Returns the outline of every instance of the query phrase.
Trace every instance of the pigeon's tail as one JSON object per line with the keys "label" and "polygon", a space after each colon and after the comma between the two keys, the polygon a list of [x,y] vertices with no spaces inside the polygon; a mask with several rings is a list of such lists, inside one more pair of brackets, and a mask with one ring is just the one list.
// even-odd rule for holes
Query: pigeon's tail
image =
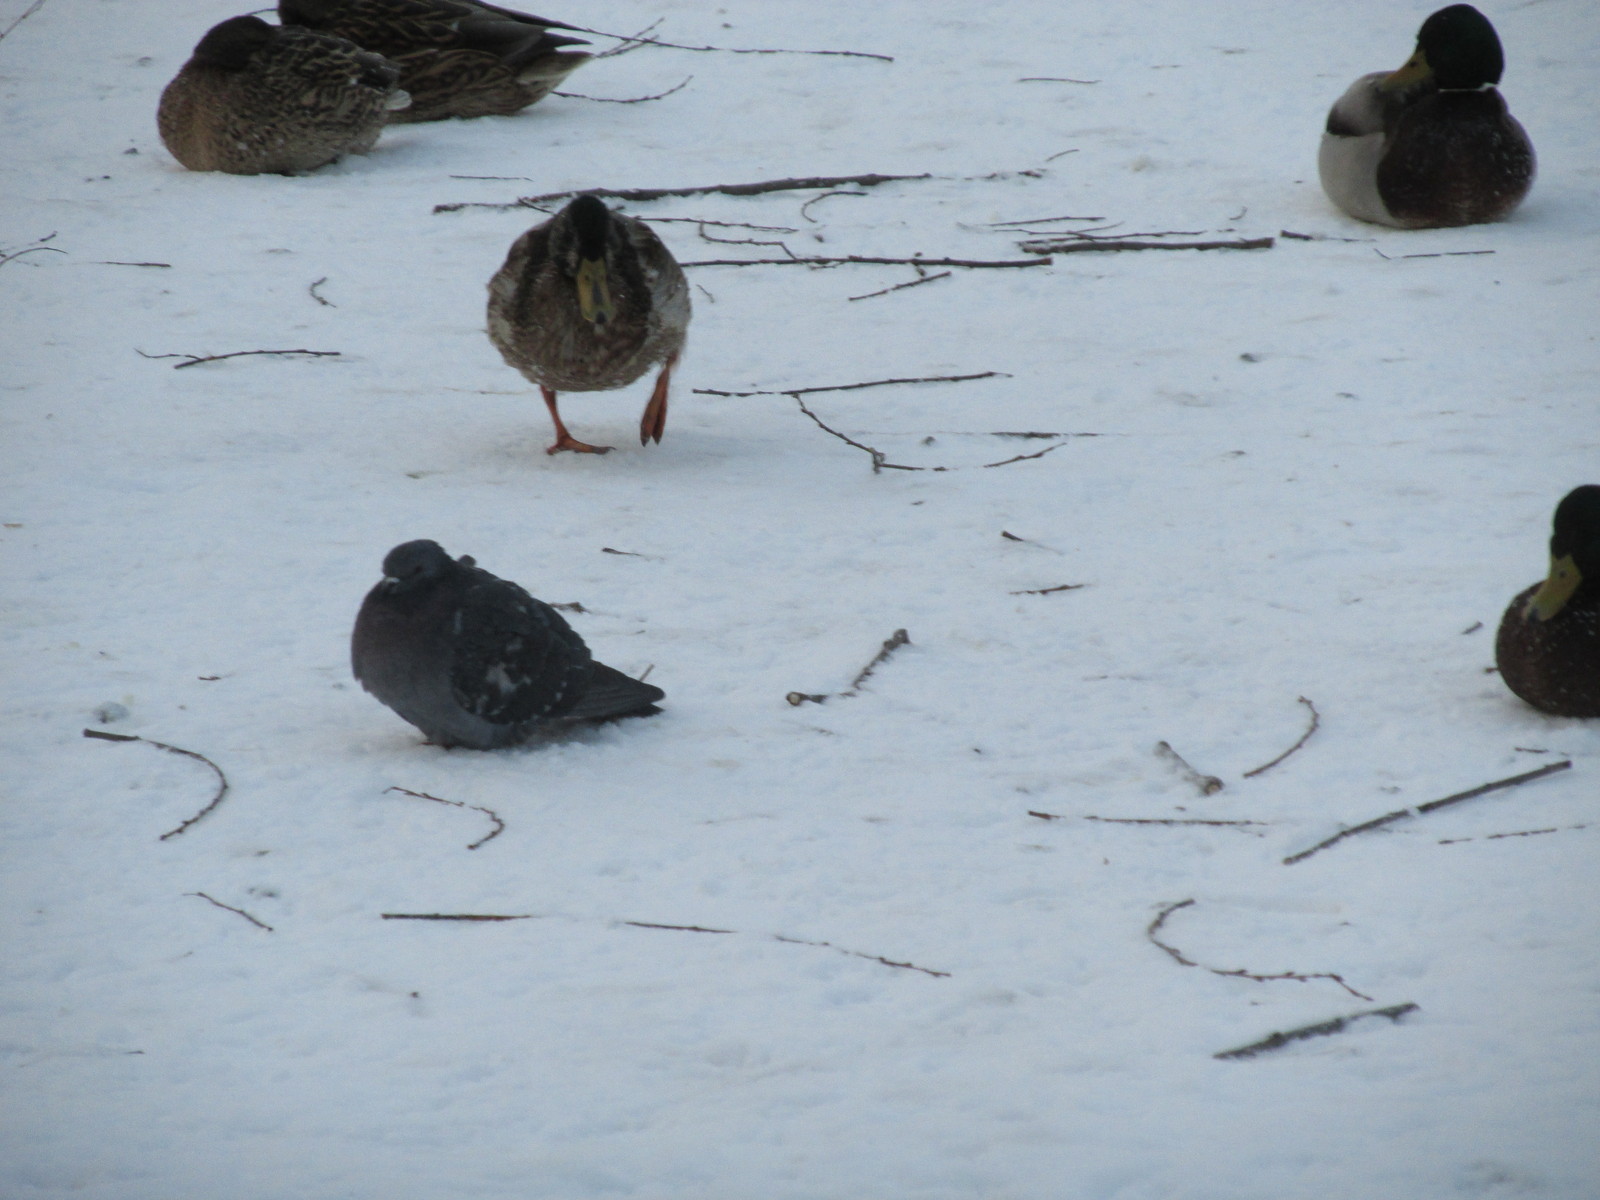
{"label": "pigeon's tail", "polygon": [[589,688],[573,708],[561,715],[566,720],[603,720],[622,717],[651,715],[660,711],[655,702],[664,699],[665,693],[659,688],[635,679],[599,662],[594,662],[594,671]]}

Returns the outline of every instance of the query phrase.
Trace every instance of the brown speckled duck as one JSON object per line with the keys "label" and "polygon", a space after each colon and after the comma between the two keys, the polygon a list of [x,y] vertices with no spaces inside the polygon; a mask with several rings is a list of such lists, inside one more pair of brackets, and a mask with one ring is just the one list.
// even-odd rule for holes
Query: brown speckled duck
{"label": "brown speckled duck", "polygon": [[669,378],[683,348],[691,312],[687,280],[672,254],[643,222],[613,211],[593,195],[580,195],[553,218],[525,232],[512,246],[505,262],[489,283],[488,334],[504,359],[539,387],[552,417],[557,439],[546,452],[604,453],[612,447],[591,445],[570,436],[557,409],[557,392],[610,390],[628,385],[658,363],[663,364],[639,426],[641,443],[660,442],[666,423]]}
{"label": "brown speckled duck", "polygon": [[180,163],[191,170],[239,174],[290,173],[315,169],[350,153],[366,153],[375,143],[391,111],[408,103],[406,94],[397,87],[398,69],[390,62],[343,39],[304,29],[273,26],[253,16],[239,16],[217,24],[200,41],[190,59],[163,91],[158,110],[158,126],[163,143]]}
{"label": "brown speckled duck", "polygon": [[1512,600],[1500,624],[1495,647],[1497,665],[1507,686],[1526,703],[1554,715],[1572,717],[1600,717],[1600,485],[1583,485],[1570,492],[1554,510],[1550,575],[1541,583],[1529,587]]}
{"label": "brown speckled duck", "polygon": [[1471,5],[1457,3],[1432,14],[1420,28],[1415,53],[1398,71],[1369,74],[1353,83],[1329,113],[1319,153],[1319,173],[1324,191],[1345,213],[1362,220],[1404,228],[1458,226],[1500,220],[1517,207],[1529,191],[1536,169],[1531,142],[1497,90],[1505,59],[1493,25]]}
{"label": "brown speckled duck", "polygon": [[399,64],[401,85],[413,96],[411,106],[390,116],[392,122],[414,122],[513,114],[543,98],[592,55],[562,49],[584,41],[552,33],[551,29],[572,29],[563,23],[470,0],[279,0],[280,21],[344,37]]}

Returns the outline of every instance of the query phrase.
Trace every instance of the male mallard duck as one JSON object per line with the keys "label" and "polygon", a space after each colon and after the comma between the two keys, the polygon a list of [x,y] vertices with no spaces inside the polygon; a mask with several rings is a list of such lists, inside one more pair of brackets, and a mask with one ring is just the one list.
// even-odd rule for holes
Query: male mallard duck
{"label": "male mallard duck", "polygon": [[164,143],[178,161],[191,170],[241,174],[290,173],[322,167],[347,153],[364,153],[373,147],[391,110],[405,106],[407,95],[397,88],[398,69],[390,62],[343,39],[304,29],[273,26],[253,16],[239,16],[217,24],[200,41],[190,59],[163,91],[158,110],[158,127]]}
{"label": "male mallard duck", "polygon": [[669,378],[684,346],[691,307],[686,277],[669,251],[643,222],[613,211],[593,195],[580,195],[553,218],[529,230],[514,242],[503,265],[489,282],[488,334],[506,361],[539,387],[554,422],[557,439],[546,453],[568,450],[602,454],[611,448],[574,440],[564,425],[557,408],[557,391],[604,391],[631,384],[656,363],[663,364],[641,421],[640,442],[661,441],[666,419]]}
{"label": "male mallard duck", "polygon": [[399,64],[402,86],[412,95],[411,107],[390,117],[395,123],[513,114],[543,98],[592,55],[561,50],[564,46],[587,44],[580,39],[550,33],[551,28],[573,29],[562,22],[503,9],[475,0],[279,0],[279,20],[344,37]]}
{"label": "male mallard duck", "polygon": [[1503,616],[1496,639],[1496,662],[1507,687],[1530,705],[1557,716],[1600,717],[1600,485],[1583,485],[1570,492],[1555,509],[1551,542],[1551,568],[1547,579],[1516,595]]}
{"label": "male mallard duck", "polygon": [[1455,4],[1434,13],[1421,25],[1414,54],[1397,72],[1367,74],[1352,85],[1330,110],[1319,154],[1319,173],[1325,193],[1345,212],[1358,219],[1405,228],[1459,226],[1503,219],[1524,199],[1535,175],[1535,159],[1532,144],[1496,89],[1505,64],[1500,42],[1492,24],[1470,4]]}
{"label": "male mallard duck", "polygon": [[351,642],[353,672],[364,688],[438,745],[493,749],[521,743],[542,729],[582,720],[597,721],[656,713],[663,691],[593,660],[583,640],[554,609],[515,584],[477,567],[469,555],[454,560],[432,540],[416,540],[396,546],[383,560],[384,578],[369,591],[358,613]]}

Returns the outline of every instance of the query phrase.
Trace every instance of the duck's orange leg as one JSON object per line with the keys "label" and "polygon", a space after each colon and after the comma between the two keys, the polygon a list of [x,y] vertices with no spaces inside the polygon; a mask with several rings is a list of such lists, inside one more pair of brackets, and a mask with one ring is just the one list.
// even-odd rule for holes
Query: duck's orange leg
{"label": "duck's orange leg", "polygon": [[556,442],[545,449],[547,454],[553,454],[564,451],[603,454],[610,451],[613,447],[592,445],[575,439],[566,428],[558,411],[556,392],[540,384],[541,394],[549,410],[556,433]]}
{"label": "duck's orange leg", "polygon": [[678,357],[674,355],[665,361],[641,420],[640,435],[641,445],[647,444],[652,440],[659,444],[663,435],[666,422],[670,376]]}

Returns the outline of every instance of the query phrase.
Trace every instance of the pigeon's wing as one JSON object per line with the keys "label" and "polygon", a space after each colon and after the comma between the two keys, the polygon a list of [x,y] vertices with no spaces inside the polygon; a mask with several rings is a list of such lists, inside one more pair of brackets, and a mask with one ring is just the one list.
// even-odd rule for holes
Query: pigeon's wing
{"label": "pigeon's wing", "polygon": [[600,720],[630,716],[650,715],[660,711],[655,702],[664,699],[665,694],[661,689],[620,672],[602,663],[595,662],[593,675],[587,688],[574,707],[563,714],[570,720]]}
{"label": "pigeon's wing", "polygon": [[444,629],[455,650],[451,673],[452,691],[463,709],[497,725],[515,725],[534,720],[564,716],[584,695],[594,671],[591,655],[580,637],[555,610],[514,584],[473,568],[474,578]]}

